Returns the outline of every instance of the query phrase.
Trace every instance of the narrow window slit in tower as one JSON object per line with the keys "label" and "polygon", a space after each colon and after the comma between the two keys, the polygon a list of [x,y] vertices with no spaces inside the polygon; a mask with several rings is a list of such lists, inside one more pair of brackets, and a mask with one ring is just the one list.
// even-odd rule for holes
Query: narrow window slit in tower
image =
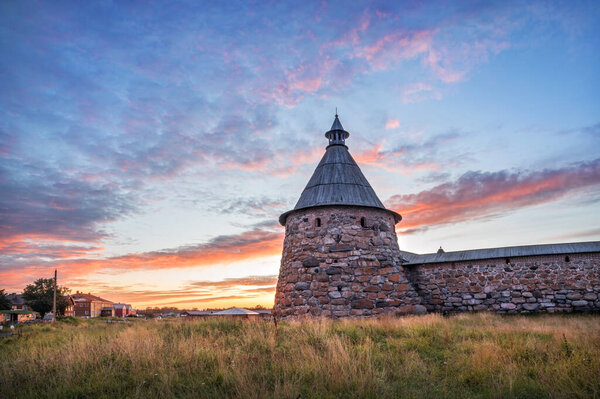
{"label": "narrow window slit in tower", "polygon": [[316,227],[321,227],[321,220],[320,218],[316,218]]}
{"label": "narrow window slit in tower", "polygon": [[568,256],[565,257],[565,262],[570,262],[570,257]]}
{"label": "narrow window slit in tower", "polygon": [[364,217],[361,217],[360,223],[362,228],[366,227],[366,221]]}
{"label": "narrow window slit in tower", "polygon": [[506,258],[506,264],[509,264],[510,263],[510,259],[508,258]]}

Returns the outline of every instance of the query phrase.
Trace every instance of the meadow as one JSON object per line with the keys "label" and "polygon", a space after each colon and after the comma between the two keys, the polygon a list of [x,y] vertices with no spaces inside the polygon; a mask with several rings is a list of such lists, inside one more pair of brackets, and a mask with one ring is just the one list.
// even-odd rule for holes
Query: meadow
{"label": "meadow", "polygon": [[223,397],[238,398],[490,398],[517,397],[528,398],[579,398],[600,397],[600,315],[563,315],[503,316],[481,313],[445,317],[438,315],[372,320],[280,322],[277,333],[273,323],[264,321],[216,320],[195,321],[173,320],[108,323],[102,320],[67,320],[51,325],[24,326],[23,337],[0,338],[0,398],[45,397],[219,398]]}

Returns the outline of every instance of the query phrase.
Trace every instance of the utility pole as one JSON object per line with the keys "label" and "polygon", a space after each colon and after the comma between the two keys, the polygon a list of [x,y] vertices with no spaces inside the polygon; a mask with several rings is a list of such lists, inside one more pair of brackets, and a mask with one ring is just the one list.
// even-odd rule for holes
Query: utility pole
{"label": "utility pole", "polygon": [[54,287],[53,306],[53,317],[52,322],[54,323],[56,319],[56,302],[57,284],[57,269],[55,269],[54,278]]}

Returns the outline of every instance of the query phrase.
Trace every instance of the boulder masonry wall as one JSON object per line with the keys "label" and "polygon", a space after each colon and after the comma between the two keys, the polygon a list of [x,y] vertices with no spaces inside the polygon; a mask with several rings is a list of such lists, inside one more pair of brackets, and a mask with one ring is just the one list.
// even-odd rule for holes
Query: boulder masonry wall
{"label": "boulder masonry wall", "polygon": [[600,312],[600,253],[571,254],[536,256],[436,263],[406,266],[407,276],[417,291],[428,311],[446,313],[469,311],[489,311],[499,313],[560,312],[584,311],[592,312]]}
{"label": "boulder masonry wall", "polygon": [[275,297],[274,316],[282,318],[295,318],[305,316],[342,317],[365,317],[386,314],[425,313],[421,300],[406,278],[396,238],[394,217],[389,211],[369,208],[338,206],[326,206],[297,211],[289,215],[285,224],[285,236],[280,271]]}

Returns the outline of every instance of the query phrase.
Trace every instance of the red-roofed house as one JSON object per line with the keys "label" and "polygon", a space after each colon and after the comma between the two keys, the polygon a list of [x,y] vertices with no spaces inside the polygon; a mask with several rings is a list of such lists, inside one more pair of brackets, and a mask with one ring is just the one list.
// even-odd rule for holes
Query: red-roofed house
{"label": "red-roofed house", "polygon": [[73,315],[77,317],[82,317],[86,318],[102,316],[102,309],[108,307],[112,308],[113,302],[110,301],[91,294],[90,293],[86,294],[78,292],[70,296],[73,301]]}
{"label": "red-roofed house", "polygon": [[129,315],[135,314],[130,304],[126,304],[118,303],[113,306],[114,307],[115,317],[125,317]]}

